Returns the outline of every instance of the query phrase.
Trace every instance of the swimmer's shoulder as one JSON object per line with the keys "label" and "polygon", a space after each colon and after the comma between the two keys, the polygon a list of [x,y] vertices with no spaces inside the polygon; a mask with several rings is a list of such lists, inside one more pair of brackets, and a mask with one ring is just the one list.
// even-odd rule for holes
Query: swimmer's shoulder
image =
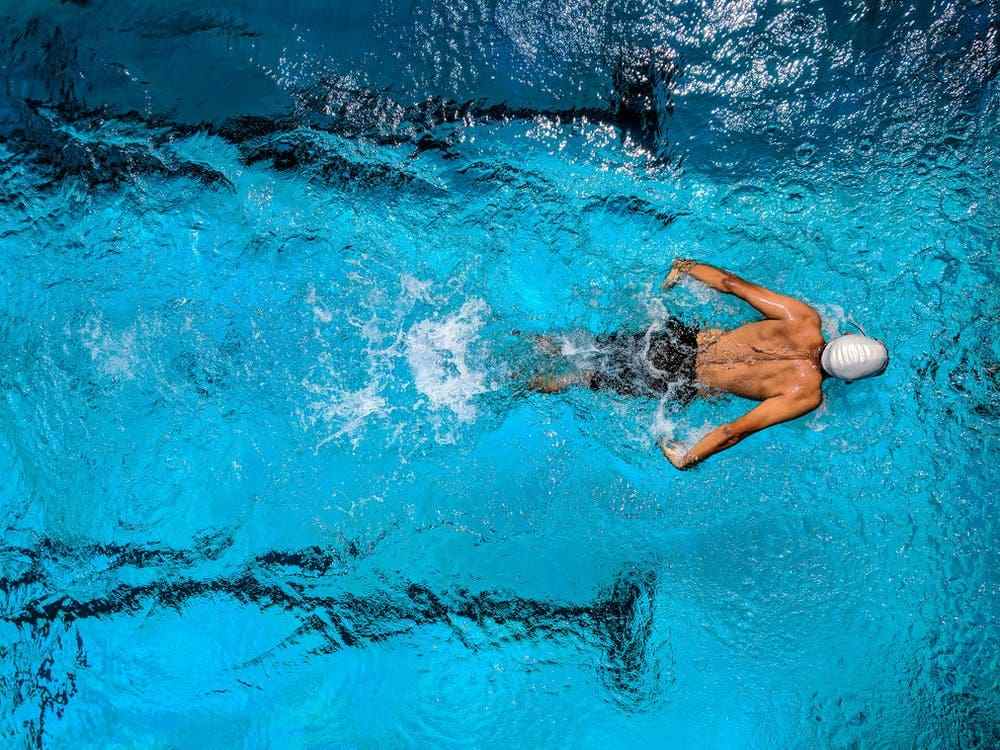
{"label": "swimmer's shoulder", "polygon": [[823,378],[821,370],[809,361],[801,361],[796,364],[795,382],[790,384],[785,394],[795,401],[804,414],[818,407],[823,402],[822,386]]}
{"label": "swimmer's shoulder", "polygon": [[781,331],[787,335],[799,346],[811,346],[822,345],[824,342],[821,325],[821,320],[817,318],[804,317],[781,322]]}

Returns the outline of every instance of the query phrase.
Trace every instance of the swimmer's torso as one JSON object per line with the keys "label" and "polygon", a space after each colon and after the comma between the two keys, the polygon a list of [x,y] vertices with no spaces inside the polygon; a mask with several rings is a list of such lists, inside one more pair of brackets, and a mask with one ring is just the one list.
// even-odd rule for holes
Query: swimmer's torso
{"label": "swimmer's torso", "polygon": [[825,342],[818,325],[808,321],[765,320],[744,325],[731,331],[711,329],[698,333],[698,352],[696,360],[696,372],[698,381],[709,389],[723,391],[756,400],[762,400],[796,391],[800,392],[820,389],[823,380],[818,358]]}

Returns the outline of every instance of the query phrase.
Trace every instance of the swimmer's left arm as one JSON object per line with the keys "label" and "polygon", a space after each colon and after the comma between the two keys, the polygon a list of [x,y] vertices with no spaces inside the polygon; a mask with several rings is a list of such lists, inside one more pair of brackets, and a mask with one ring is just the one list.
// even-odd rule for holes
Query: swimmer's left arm
{"label": "swimmer's left arm", "polygon": [[768,399],[738,419],[714,429],[686,452],[674,442],[662,440],[659,446],[665,457],[678,469],[687,469],[715,454],[734,446],[750,435],[773,425],[794,419],[816,408],[822,400],[821,393],[783,395]]}
{"label": "swimmer's left arm", "polygon": [[808,304],[743,279],[731,272],[703,263],[688,259],[676,259],[663,285],[664,290],[677,283],[682,276],[686,275],[722,293],[734,295],[745,301],[767,318],[779,320],[805,320],[819,324],[820,319],[818,313]]}

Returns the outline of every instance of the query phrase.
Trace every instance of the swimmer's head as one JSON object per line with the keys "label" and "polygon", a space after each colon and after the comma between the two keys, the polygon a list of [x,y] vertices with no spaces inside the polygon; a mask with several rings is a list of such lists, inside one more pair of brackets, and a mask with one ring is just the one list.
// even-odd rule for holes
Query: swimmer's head
{"label": "swimmer's head", "polygon": [[825,346],[821,355],[821,365],[824,372],[829,375],[849,382],[868,377],[882,374],[888,366],[889,358],[886,346],[880,341],[864,335],[848,334],[834,339]]}

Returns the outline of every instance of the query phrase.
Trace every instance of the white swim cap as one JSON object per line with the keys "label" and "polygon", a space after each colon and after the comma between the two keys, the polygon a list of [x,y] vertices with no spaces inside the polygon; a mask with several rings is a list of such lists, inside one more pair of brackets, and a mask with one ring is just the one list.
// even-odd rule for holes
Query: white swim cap
{"label": "white swim cap", "polygon": [[822,351],[821,364],[824,371],[830,375],[843,379],[849,382],[855,380],[882,373],[888,365],[889,358],[886,346],[878,340],[858,334],[848,334],[839,337],[828,343]]}

